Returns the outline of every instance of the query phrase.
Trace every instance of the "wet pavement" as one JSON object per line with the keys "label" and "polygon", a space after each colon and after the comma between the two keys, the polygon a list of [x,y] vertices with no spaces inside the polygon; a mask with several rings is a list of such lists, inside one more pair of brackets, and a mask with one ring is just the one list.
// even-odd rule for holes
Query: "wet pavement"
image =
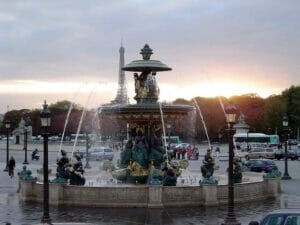
{"label": "wet pavement", "polygon": [[[102,225],[164,225],[213,225],[220,224],[224,221],[227,211],[227,205],[217,207],[213,207],[201,208],[195,207],[152,209],[134,208],[93,208],[71,207],[56,207],[50,206],[50,216],[53,222],[83,222]],[[20,200],[17,191],[18,185],[18,181],[17,177],[11,179],[6,172],[1,172],[5,165],[5,148],[0,145],[0,208],[0,225],[8,221],[13,225],[27,225],[38,224],[42,216],[43,205],[38,203],[25,203]],[[245,225],[252,220],[259,220],[265,213],[279,208],[284,205],[281,199],[285,199],[289,207],[300,208],[300,175],[299,171],[300,165],[300,161],[289,161],[289,170],[292,180],[282,181],[282,197],[280,198],[261,202],[255,202],[239,204],[235,205],[236,216],[241,223]],[[16,172],[21,170],[24,159],[24,152],[19,150],[12,150],[11,153],[15,156],[17,163]],[[27,167],[34,171],[42,165],[42,155],[41,153],[41,160],[32,162],[28,156],[29,166]],[[54,168],[57,155],[56,151],[50,149],[49,158],[50,167]],[[190,161],[190,170],[197,171],[200,167],[202,159],[195,161]],[[228,162],[224,156],[219,162],[220,170],[226,170]],[[276,162],[282,172],[284,164],[282,160]],[[99,167],[98,162],[92,162],[92,167]],[[226,152],[226,145],[223,150]],[[30,156],[30,151],[27,155]]]}

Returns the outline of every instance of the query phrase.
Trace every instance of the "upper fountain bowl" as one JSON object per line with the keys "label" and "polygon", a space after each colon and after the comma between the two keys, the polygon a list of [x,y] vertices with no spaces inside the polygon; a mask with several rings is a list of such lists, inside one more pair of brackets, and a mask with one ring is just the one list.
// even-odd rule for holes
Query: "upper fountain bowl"
{"label": "upper fountain bowl", "polygon": [[143,58],[143,60],[135,60],[131,62],[122,68],[122,70],[127,71],[136,72],[140,72],[149,71],[154,72],[167,71],[172,70],[170,67],[160,61],[156,60],[151,60],[150,58],[153,53],[152,49],[150,48],[148,44],[145,44],[144,48],[142,49],[141,50],[140,54],[142,54]]}

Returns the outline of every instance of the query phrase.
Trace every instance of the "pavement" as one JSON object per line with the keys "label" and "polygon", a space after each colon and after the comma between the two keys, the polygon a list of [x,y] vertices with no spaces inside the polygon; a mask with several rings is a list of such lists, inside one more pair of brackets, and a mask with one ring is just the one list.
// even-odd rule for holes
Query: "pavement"
{"label": "pavement", "polygon": [[[143,225],[141,224],[154,225],[160,224],[167,225],[177,225],[181,224],[198,225],[210,225],[221,224],[226,216],[227,207],[224,206],[209,208],[185,208],[175,209],[171,208],[159,210],[133,209],[96,209],[76,207],[50,207],[50,214],[54,224],[77,225],[81,224],[88,225],[92,224],[109,225]],[[11,179],[6,172],[1,172],[5,165],[5,155],[6,143],[0,143],[0,210],[0,224],[10,221],[12,225],[21,225],[38,224],[42,215],[42,205],[37,203],[24,203],[19,200],[17,192],[18,185],[18,181],[17,177]],[[282,191],[281,198],[275,200],[242,204],[235,208],[237,217],[241,223],[246,225],[252,220],[259,220],[265,213],[281,207],[300,208],[300,193],[299,189],[300,181],[300,161],[293,161],[289,160],[288,170],[293,180],[282,181]],[[37,147],[40,151],[41,160],[35,161],[29,160],[28,168],[36,174],[36,170],[40,168],[43,162],[42,148],[42,144],[28,144],[29,157],[32,150]],[[16,172],[22,170],[24,156],[23,145],[11,145],[11,152],[17,160]],[[220,171],[225,171],[228,165],[227,158],[228,145],[221,145],[221,154],[217,162]],[[56,163],[55,165],[59,145],[49,144],[49,167],[55,171]],[[198,160],[190,160],[189,168],[194,172],[200,171],[200,167],[202,163],[202,157]],[[86,176],[94,176],[93,173],[99,170],[100,162],[91,162],[92,169],[86,169]],[[280,171],[284,171],[284,160],[274,162],[278,165]],[[200,151],[200,155],[204,156],[207,146],[201,146]],[[63,147],[68,153],[72,152],[73,145]],[[65,223],[61,221],[77,221],[77,223]],[[117,160],[120,152],[116,152],[116,158],[113,160]],[[86,147],[83,145],[78,147]]]}

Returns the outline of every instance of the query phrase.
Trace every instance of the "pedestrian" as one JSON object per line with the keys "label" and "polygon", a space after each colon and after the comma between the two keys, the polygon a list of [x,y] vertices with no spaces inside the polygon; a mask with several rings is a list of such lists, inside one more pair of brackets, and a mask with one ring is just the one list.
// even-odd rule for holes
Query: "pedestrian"
{"label": "pedestrian", "polygon": [[216,157],[219,158],[220,150],[221,149],[217,146],[215,149]]}
{"label": "pedestrian", "polygon": [[13,178],[14,176],[15,161],[15,160],[13,156],[10,156],[10,158],[8,162],[8,170],[9,168],[8,172],[10,177]]}

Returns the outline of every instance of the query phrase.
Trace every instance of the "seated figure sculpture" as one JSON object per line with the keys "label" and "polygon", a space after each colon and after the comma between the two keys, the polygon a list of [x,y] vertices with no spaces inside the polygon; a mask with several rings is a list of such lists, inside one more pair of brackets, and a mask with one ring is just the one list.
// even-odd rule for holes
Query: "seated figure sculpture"
{"label": "seated figure sculpture", "polygon": [[69,178],[69,174],[67,170],[66,169],[67,166],[69,162],[69,158],[68,160],[66,151],[62,150],[61,151],[61,158],[57,160],[57,171],[56,169],[57,174],[57,178],[61,178],[65,180],[67,180]]}
{"label": "seated figure sculpture", "polygon": [[131,160],[136,162],[142,166],[143,168],[147,168],[148,154],[147,152],[148,146],[147,142],[144,136],[143,130],[140,128],[133,128],[130,132],[130,139],[127,143],[124,150],[121,155],[121,166],[124,168],[128,166],[130,161]]}
{"label": "seated figure sculpture", "polygon": [[154,166],[159,169],[164,160],[164,156],[166,152],[164,148],[162,147],[163,145],[161,138],[161,128],[157,128],[152,131],[151,140],[151,146],[150,153],[149,157],[151,161],[152,159],[154,163]]}
{"label": "seated figure sculpture", "polygon": [[81,156],[79,154],[75,154],[75,159],[76,157],[77,162],[75,162],[73,166],[70,170],[70,184],[73,185],[83,185],[85,184],[85,180],[84,175],[83,177],[84,171],[83,166],[81,160]]}
{"label": "seated figure sculpture", "polygon": [[169,168],[165,173],[163,180],[163,186],[176,186],[177,182],[177,178],[173,169],[171,168]]}
{"label": "seated figure sculpture", "polygon": [[213,176],[214,171],[214,167],[215,163],[213,157],[211,155],[211,149],[207,149],[207,152],[205,156],[203,161],[203,165],[201,167],[202,176],[205,178],[209,178]]}
{"label": "seated figure sculpture", "polygon": [[235,157],[234,158],[233,164],[234,168],[233,173],[234,183],[241,183],[242,181],[242,169],[240,164],[241,162],[240,158],[237,156]]}

